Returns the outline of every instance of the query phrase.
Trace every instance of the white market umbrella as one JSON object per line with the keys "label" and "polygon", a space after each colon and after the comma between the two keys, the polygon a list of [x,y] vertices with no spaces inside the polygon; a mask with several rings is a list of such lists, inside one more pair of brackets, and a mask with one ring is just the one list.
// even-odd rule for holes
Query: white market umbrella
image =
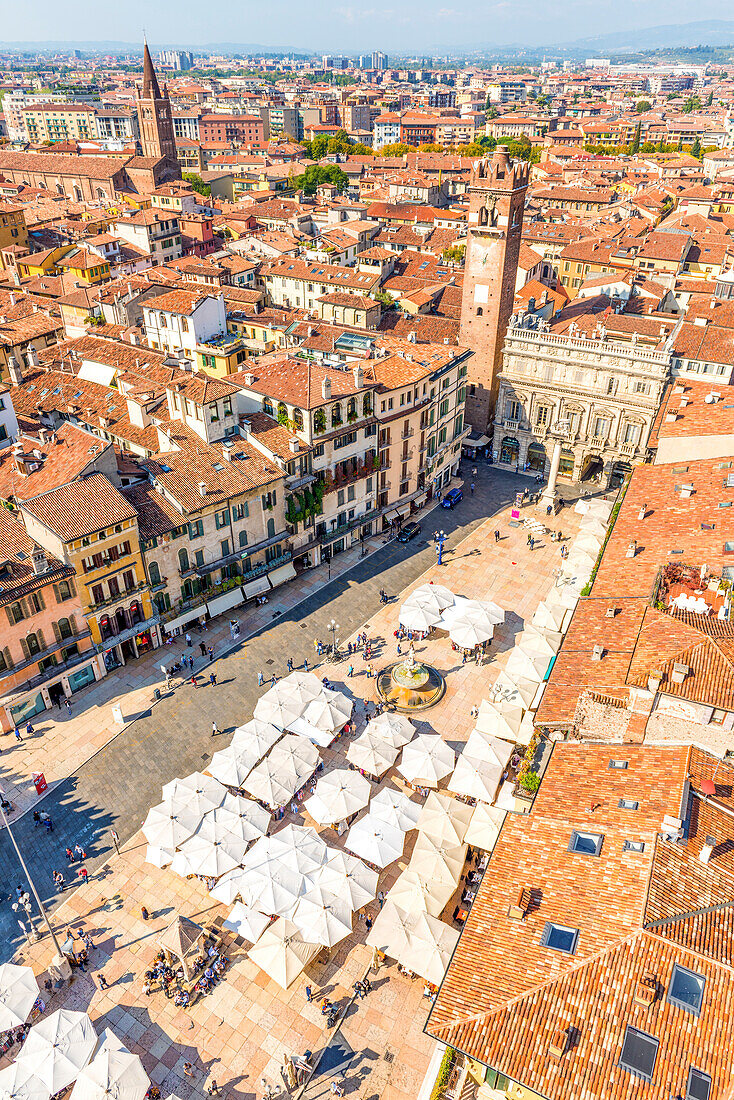
{"label": "white market umbrella", "polygon": [[370,800],[372,788],[368,780],[356,772],[345,768],[341,768],[325,774],[317,781],[315,794],[304,803],[304,807],[319,824],[327,824],[341,821],[364,808]]}
{"label": "white market umbrella", "polygon": [[493,850],[495,844],[506,815],[506,811],[497,807],[488,805],[483,802],[478,802],[474,809],[472,817],[466,833],[465,839],[468,844],[488,852]]}
{"label": "white market umbrella", "polygon": [[492,625],[499,625],[505,620],[505,611],[495,602],[488,600],[481,600],[464,597],[457,597],[453,606],[442,613],[442,623],[447,629],[454,620],[462,618],[477,618],[482,622],[487,621]]}
{"label": "white market umbrella", "polygon": [[295,762],[297,775],[301,773],[303,767],[309,768],[312,772],[318,765],[320,759],[317,747],[301,737],[288,732],[271,751],[268,759],[287,763],[291,760]]}
{"label": "white market umbrella", "polygon": [[351,716],[353,706],[352,701],[339,692],[323,689],[325,697],[318,698],[309,703],[304,711],[303,718],[309,723],[326,732],[335,732],[344,726]]}
{"label": "white market umbrella", "polygon": [[285,774],[283,761],[269,756],[262,761],[250,773],[243,785],[243,789],[255,799],[259,799],[272,807],[278,808],[287,804],[300,785],[298,775],[295,769]]}
{"label": "white market umbrella", "polygon": [[170,865],[170,870],[181,877],[185,878],[195,873],[194,872],[185,854],[180,850],[176,852]]}
{"label": "white market umbrella", "polygon": [[417,604],[406,602],[401,605],[399,612],[399,623],[405,628],[411,630],[428,631],[440,622],[440,616],[438,612]]}
{"label": "white market umbrella", "polygon": [[561,631],[566,612],[566,608],[557,602],[554,589],[553,599],[547,598],[539,604],[535,612],[531,621],[532,625],[537,628],[557,632]]}
{"label": "white market umbrella", "polygon": [[163,800],[177,813],[181,810],[193,812],[201,816],[208,811],[222,804],[227,794],[226,788],[215,779],[200,772],[195,772],[182,779],[176,778],[162,788]]}
{"label": "white market umbrella", "polygon": [[203,820],[211,820],[226,827],[227,831],[247,841],[253,841],[266,833],[270,823],[271,815],[266,809],[253,800],[237,795],[228,794],[222,806],[206,814]]}
{"label": "white market umbrella", "polygon": [[448,588],[443,585],[429,582],[418,587],[408,596],[405,602],[419,605],[434,609],[440,613],[454,604],[456,597]]}
{"label": "white market umbrella", "polygon": [[470,757],[504,769],[512,756],[514,743],[477,730],[473,730],[463,749],[463,753]]}
{"label": "white market umbrella", "polygon": [[588,513],[581,519],[579,530],[579,534],[589,535],[603,542],[606,537],[607,531],[606,522],[597,515],[593,513]]}
{"label": "white market umbrella", "polygon": [[382,787],[372,799],[370,805],[370,815],[394,826],[404,833],[416,828],[421,811],[421,805],[413,801],[403,792],[387,787]]}
{"label": "white market umbrella", "polygon": [[295,850],[305,855],[317,865],[323,864],[327,859],[331,850],[315,829],[309,826],[302,826],[291,823],[272,835],[268,840],[271,852],[279,856],[289,851]]}
{"label": "white market umbrella", "polygon": [[392,958],[399,958],[401,954],[409,949],[411,931],[415,921],[415,914],[392,901],[388,898],[375,918],[373,926],[365,940],[367,946],[375,948]]}
{"label": "white market umbrella", "polygon": [[274,693],[272,688],[256,702],[253,714],[256,719],[265,723],[270,724],[282,730],[289,728],[293,722],[301,716],[305,709],[306,703],[294,698],[284,698]]}
{"label": "white market umbrella", "polygon": [[601,549],[604,539],[600,536],[594,534],[589,530],[581,530],[572,544],[572,552],[584,552],[597,557]]}
{"label": "white market umbrella", "polygon": [[559,587],[558,592],[559,599],[563,606],[570,610],[574,610],[582,595],[587,582],[587,578],[582,576],[572,576],[569,583],[564,584]]}
{"label": "white market umbrella", "polygon": [[502,779],[503,769],[482,760],[477,759],[462,753],[459,757],[453,774],[448,784],[448,791],[490,803],[494,801],[500,783]]}
{"label": "white market umbrella", "polygon": [[399,751],[373,735],[363,733],[350,744],[346,753],[346,760],[357,768],[365,771],[370,775],[378,777],[383,775],[396,761]]}
{"label": "white market umbrella", "polygon": [[384,711],[376,717],[370,720],[365,728],[364,732],[378,737],[395,748],[399,748],[410,741],[415,733],[415,728],[408,718],[395,712]]}
{"label": "white market umbrella", "polygon": [[239,866],[222,875],[217,882],[209,892],[211,897],[227,905],[231,905],[239,895],[245,870],[245,869]]}
{"label": "white market umbrella", "polygon": [[235,729],[232,739],[231,746],[256,756],[259,761],[282,736],[282,730],[268,722],[253,718],[252,720]]}
{"label": "white market umbrella", "polygon": [[319,890],[300,898],[291,918],[293,923],[299,930],[307,942],[318,943],[327,947],[333,947],[352,932],[352,910],[345,900],[325,890]]}
{"label": "white market umbrella", "polygon": [[240,881],[240,896],[246,905],[264,913],[282,916],[290,916],[305,887],[304,880],[302,875],[274,859],[259,867],[247,868]]}
{"label": "white market umbrella", "polygon": [[507,703],[527,709],[531,703],[537,691],[538,683],[520,675],[512,675],[504,670],[499,673],[496,681],[490,690],[490,697],[491,701],[507,704]]}
{"label": "white market umbrella", "polygon": [[417,826],[419,832],[446,846],[456,846],[462,844],[472,815],[472,807],[444,792],[431,791],[422,807]]}
{"label": "white market umbrella", "polygon": [[247,849],[247,842],[232,835],[228,835],[213,825],[197,833],[182,844],[180,850],[185,856],[194,874],[216,878],[240,865]]}
{"label": "white market umbrella", "polygon": [[449,629],[449,637],[454,644],[464,649],[472,649],[478,645],[491,639],[493,635],[493,627],[489,625],[481,625],[463,618],[454,620]]}
{"label": "white market umbrella", "polygon": [[438,917],[455,890],[453,882],[427,881],[413,869],[406,869],[398,877],[387,893],[387,899],[406,911],[413,913],[423,910]]}
{"label": "white market umbrella", "polygon": [[336,731],[319,729],[317,726],[313,725],[303,716],[293,720],[288,727],[289,732],[293,733],[312,742],[312,743],[321,747],[328,747],[332,742],[336,735]]}
{"label": "white market umbrella", "polygon": [[124,1048],[116,1048],[110,1046],[99,1051],[78,1077],[71,1093],[71,1100],[144,1100],[150,1081],[139,1057]]}
{"label": "white market umbrella", "polygon": [[480,706],[475,728],[480,732],[510,740],[516,736],[521,724],[523,713],[523,707],[507,702],[489,702],[483,699]]}
{"label": "white market umbrella", "polygon": [[270,918],[266,915],[237,902],[233,907],[223,924],[223,928],[233,932],[251,943],[256,942],[270,923]]}
{"label": "white market umbrella", "polygon": [[453,952],[460,936],[460,932],[428,914],[421,914],[419,923],[410,937],[408,949],[400,956],[400,962],[410,970],[434,985],[440,985],[443,979]]}
{"label": "white market umbrella", "polygon": [[373,900],[377,892],[379,874],[356,857],[340,849],[329,849],[329,860],[310,877],[314,886],[328,890],[345,900],[353,910],[358,910]]}
{"label": "white market umbrella", "polygon": [[74,1081],[90,1060],[97,1044],[97,1036],[88,1014],[67,1009],[59,1009],[42,1019],[31,1028],[16,1060],[26,1067],[47,1086],[52,1094],[64,1089]]}
{"label": "white market umbrella", "polygon": [[409,783],[422,786],[436,787],[440,779],[451,773],[455,765],[455,752],[438,734],[428,734],[422,733],[403,749],[402,759],[397,769]]}
{"label": "white market umbrella", "polygon": [[321,945],[307,942],[292,922],[283,918],[272,923],[264,932],[248,953],[248,957],[285,990],[289,987],[321,949]]}
{"label": "white market umbrella", "polygon": [[221,783],[233,787],[241,787],[250,772],[256,765],[260,758],[256,753],[231,745],[214,753],[210,762],[207,767],[210,774]]}
{"label": "white market umbrella", "polygon": [[49,1100],[51,1094],[45,1083],[33,1073],[30,1064],[16,1061],[0,1070],[0,1100]]}
{"label": "white market umbrella", "polygon": [[530,624],[515,638],[515,646],[528,652],[546,655],[549,659],[558,652],[562,639],[562,635],[555,632],[540,629]]}
{"label": "white market umbrella", "polygon": [[276,689],[292,691],[305,701],[318,698],[324,694],[325,688],[322,682],[315,673],[301,670],[294,670],[275,684]]}
{"label": "white market umbrella", "polygon": [[383,868],[397,859],[403,854],[405,834],[400,830],[368,814],[352,826],[347,835],[345,845],[350,851],[375,866]]}
{"label": "white market umbrella", "polygon": [[32,969],[28,966],[5,962],[0,965],[0,1032],[22,1025],[29,1015],[39,993],[39,986]]}
{"label": "white market umbrella", "polygon": [[458,884],[461,878],[464,866],[466,853],[466,844],[446,846],[419,832],[411,857],[409,867],[427,882],[440,882]]}
{"label": "white market umbrella", "polygon": [[534,712],[527,712],[524,716],[518,732],[515,738],[515,744],[528,747],[535,733],[534,718]]}
{"label": "white market umbrella", "polygon": [[147,845],[144,861],[153,865],[159,868],[163,868],[172,862],[175,854],[175,850],[152,845]]}
{"label": "white market umbrella", "polygon": [[143,833],[150,846],[172,850],[194,833],[201,819],[201,815],[193,809],[180,808],[174,812],[170,806],[164,802],[151,808],[148,813],[142,827]]}
{"label": "white market umbrella", "polygon": [[562,572],[572,575],[584,575],[588,577],[591,573],[596,563],[596,556],[583,550],[574,548],[570,552],[568,557],[562,564]]}

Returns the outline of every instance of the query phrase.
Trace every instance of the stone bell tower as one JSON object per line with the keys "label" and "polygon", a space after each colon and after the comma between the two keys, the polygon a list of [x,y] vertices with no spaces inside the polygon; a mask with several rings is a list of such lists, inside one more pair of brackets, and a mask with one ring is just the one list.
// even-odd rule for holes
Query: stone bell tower
{"label": "stone bell tower", "polygon": [[143,156],[147,158],[168,158],[174,165],[178,164],[170,100],[165,84],[162,94],[147,43],[145,41],[143,57],[143,82],[142,89],[136,85],[135,93],[141,144]]}
{"label": "stone bell tower", "polygon": [[475,352],[469,363],[469,387],[466,404],[466,420],[476,430],[484,434],[494,407],[504,338],[513,307],[526,192],[529,180],[529,164],[521,161],[511,161],[507,147],[499,145],[490,160],[480,160],[472,172],[469,188],[470,200],[459,343]]}

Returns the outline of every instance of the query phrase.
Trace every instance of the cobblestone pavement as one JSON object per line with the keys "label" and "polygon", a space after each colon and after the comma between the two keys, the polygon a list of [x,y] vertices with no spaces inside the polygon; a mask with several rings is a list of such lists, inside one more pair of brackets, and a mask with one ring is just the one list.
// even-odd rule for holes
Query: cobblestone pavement
{"label": "cobblestone pavement", "polygon": [[[178,1009],[160,993],[144,995],[141,977],[155,952],[157,937],[177,912],[201,921],[227,910],[211,900],[202,883],[147,865],[140,823],[149,805],[160,798],[160,782],[206,764],[212,750],[229,737],[211,738],[211,715],[226,732],[249,715],[257,695],[257,671],[284,673],[286,656],[311,659],[314,637],[325,636],[325,623],[335,615],[345,640],[362,625],[379,650],[375,666],[394,658],[398,600],[379,606],[379,587],[395,595],[433,578],[461,594],[493,598],[509,610],[504,624],[496,630],[488,664],[460,663],[443,634],[419,644],[418,654],[446,675],[446,695],[416,726],[437,731],[458,750],[473,726],[468,712],[494,680],[517,633],[549,589],[558,561],[558,545],[545,539],[530,553],[522,528],[510,528],[505,508],[513,482],[494,480],[467,502],[466,513],[442,513],[458,521],[441,568],[430,546],[412,554],[392,544],[226,658],[218,661],[219,687],[178,692],[129,727],[43,802],[57,821],[54,834],[35,833],[30,814],[18,823],[17,833],[43,886],[45,868],[64,863],[63,846],[79,838],[89,853],[90,882],[63,895],[52,916],[63,938],[68,927],[93,933],[92,968],[54,996],[50,1008],[68,1006],[89,1011],[98,1029],[108,1025],[140,1056],[153,1081],[183,1100],[204,1095],[212,1078],[232,1100],[261,1100],[263,1078],[285,1097],[280,1071],[285,1055],[327,1051],[319,1071],[304,1091],[308,1100],[327,1096],[332,1078],[344,1079],[346,1095],[357,1100],[415,1100],[432,1054],[432,1042],[422,1033],[429,1006],[420,980],[411,981],[389,963],[372,975],[373,992],[350,1006],[336,1039],[324,1028],[317,1001],[321,995],[347,1006],[353,982],[364,974],[370,961],[365,921],[355,919],[354,932],[330,954],[324,953],[285,992],[246,957],[246,948],[232,937],[224,946],[232,964],[224,981],[189,1010]],[[364,726],[364,700],[372,698],[373,684],[358,661],[351,679],[345,663],[327,668],[330,681],[354,696],[358,731]],[[17,952],[39,975],[48,964],[53,950],[48,937]],[[402,857],[381,874],[379,888],[386,891],[408,862],[416,834],[410,833]],[[343,739],[322,752],[326,769],[343,761]],[[113,824],[123,838],[120,856],[110,851],[104,832]],[[562,512],[563,532],[573,536],[580,517]],[[330,828],[318,828],[329,845],[338,846],[344,841]],[[314,824],[303,807],[284,821]],[[393,768],[380,785],[404,786]],[[502,513],[480,524],[478,515],[500,508]],[[2,859],[9,858],[6,833],[0,839]],[[193,1062],[194,1078],[184,1076],[183,1062]],[[306,984],[311,986],[317,1003],[306,1001]],[[141,905],[150,909],[150,920],[141,920]],[[111,987],[99,989],[100,970]],[[495,545],[495,527],[505,536]],[[455,898],[445,908],[451,915]]]}
{"label": "cobblestone pavement", "polygon": [[[146,690],[149,704],[139,717],[72,770],[42,800],[55,825],[52,835],[35,826],[30,813],[16,819],[12,828],[34,871],[39,894],[54,904],[52,870],[64,870],[63,848],[79,842],[88,853],[87,867],[91,874],[112,852],[110,829],[115,829],[123,842],[138,829],[149,806],[160,799],[160,786],[174,776],[202,768],[220,741],[228,744],[227,734],[249,717],[259,694],[256,675],[260,669],[266,677],[285,674],[288,655],[296,664],[315,660],[314,638],[328,639],[328,623],[335,617],[344,640],[365,623],[368,633],[378,611],[380,587],[394,595],[412,583],[437,560],[430,537],[434,527],[441,527],[449,534],[445,553],[446,569],[457,567],[460,591],[472,592],[465,582],[467,564],[480,548],[454,549],[487,518],[508,507],[516,488],[527,486],[527,480],[482,467],[474,496],[468,492],[456,510],[435,510],[424,517],[422,534],[407,545],[389,542],[370,556],[356,560],[351,570],[314,589],[297,604],[282,609],[273,599],[258,611],[270,621],[242,620],[244,630],[254,633],[213,664],[218,686],[203,686],[196,690],[186,683],[164,694],[160,702],[150,706],[151,686],[138,689],[137,706]],[[0,833],[0,857],[6,889],[0,909],[0,936],[11,949],[20,933],[8,899],[20,869],[5,832]],[[108,722],[113,699],[91,704],[99,722]],[[63,746],[66,721],[62,719],[55,726],[55,742],[47,742],[50,755],[56,742]],[[557,558],[555,543],[535,551],[533,572],[547,553]],[[6,769],[11,768],[16,743],[7,737],[3,761]],[[483,562],[504,557],[493,541],[485,546]],[[524,538],[515,530],[505,542],[524,554]],[[172,656],[172,648],[154,653],[155,665]],[[571,523],[571,510],[563,510],[557,525]],[[212,720],[216,720],[223,737],[211,739]],[[88,713],[77,715],[75,720],[89,724]],[[134,709],[123,701],[124,714]],[[154,674],[152,666],[141,676]],[[517,572],[509,577],[514,586]],[[195,648],[200,637],[194,632]]]}

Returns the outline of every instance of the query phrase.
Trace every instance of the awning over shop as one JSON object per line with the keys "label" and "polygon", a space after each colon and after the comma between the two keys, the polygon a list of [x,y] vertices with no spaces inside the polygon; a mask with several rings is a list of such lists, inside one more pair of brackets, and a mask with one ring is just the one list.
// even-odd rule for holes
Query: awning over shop
{"label": "awning over shop", "polygon": [[385,513],[383,517],[385,521],[391,522],[396,519],[399,514],[398,508],[393,508]]}
{"label": "awning over shop", "polygon": [[271,571],[268,576],[271,586],[274,588],[296,577],[297,573],[291,561]]}
{"label": "awning over shop", "polygon": [[413,503],[416,508],[422,506],[426,502],[427,498],[427,493],[420,493],[413,501]]}
{"label": "awning over shop", "polygon": [[188,610],[169,622],[164,624],[164,629],[169,633],[181,628],[187,623],[195,619],[203,617],[206,613],[206,609],[204,605],[199,605]]}
{"label": "awning over shop", "polygon": [[223,613],[231,608],[241,604],[245,598],[241,588],[238,586],[207,602],[207,607],[209,614],[213,617]]}
{"label": "awning over shop", "polygon": [[243,585],[243,589],[246,599],[250,599],[257,595],[270,590],[270,586],[267,575],[264,574]]}
{"label": "awning over shop", "polygon": [[488,437],[484,434],[477,437],[473,436],[470,436],[463,441],[463,447],[472,449],[476,449],[487,445],[490,441]]}
{"label": "awning over shop", "polygon": [[396,510],[396,514],[401,517],[405,517],[410,514],[410,503],[399,506]]}

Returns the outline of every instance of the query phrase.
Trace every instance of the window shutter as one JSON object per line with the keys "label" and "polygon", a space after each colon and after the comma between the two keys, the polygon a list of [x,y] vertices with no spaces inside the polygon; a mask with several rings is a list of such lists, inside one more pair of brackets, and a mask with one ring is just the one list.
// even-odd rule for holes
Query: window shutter
{"label": "window shutter", "polygon": [[45,650],[46,646],[45,641],[42,630],[39,627],[36,631],[36,634],[41,651]]}
{"label": "window shutter", "polygon": [[8,621],[11,626],[14,626],[15,624],[11,611],[10,606],[6,605],[5,610]]}
{"label": "window shutter", "polygon": [[41,610],[45,610],[45,602],[43,594],[40,589],[36,594],[40,604]]}
{"label": "window shutter", "polygon": [[23,654],[26,661],[30,659],[30,652],[25,638],[20,638],[20,643]]}
{"label": "window shutter", "polygon": [[10,668],[14,667],[14,662],[9,648],[5,647],[3,651],[7,667]]}
{"label": "window shutter", "polygon": [[61,642],[62,638],[61,639],[61,634],[58,622],[54,621],[52,624],[54,635],[57,642]]}
{"label": "window shutter", "polygon": [[62,602],[60,592],[60,588],[58,584],[53,584],[53,589],[55,597],[57,604]]}
{"label": "window shutter", "polygon": [[23,612],[24,618],[28,618],[33,614],[29,606],[27,599],[23,597],[19,602]]}
{"label": "window shutter", "polygon": [[70,624],[72,635],[76,635],[77,631],[75,620],[74,616],[70,614],[68,617],[68,620]]}
{"label": "window shutter", "polygon": [[76,596],[77,592],[75,581],[73,577],[68,577],[67,582],[69,586],[70,595],[73,597]]}

